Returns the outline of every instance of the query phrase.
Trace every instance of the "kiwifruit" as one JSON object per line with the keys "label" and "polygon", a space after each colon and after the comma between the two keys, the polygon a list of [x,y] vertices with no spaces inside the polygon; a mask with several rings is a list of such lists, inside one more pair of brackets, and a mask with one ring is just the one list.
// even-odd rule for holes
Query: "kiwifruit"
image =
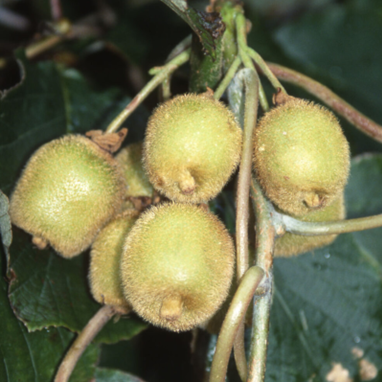
{"label": "kiwifruit", "polygon": [[146,320],[155,325],[174,331],[183,331],[188,330],[207,320],[216,312],[227,296],[233,275],[234,263],[234,247],[232,239],[223,224],[211,213],[196,205],[167,203],[151,209],[141,215],[127,237],[121,261],[121,278],[125,296],[136,312]]}
{"label": "kiwifruit", "polygon": [[154,187],[170,199],[175,201],[197,203],[206,202],[218,194],[236,168],[240,158],[242,141],[242,131],[235,120],[233,113],[222,103],[214,99],[209,92],[201,94],[188,94],[178,96],[160,105],[154,112],[149,120],[144,145],[144,164],[150,180]]}
{"label": "kiwifruit", "polygon": [[291,98],[291,100],[275,108],[264,115],[254,133],[254,168],[258,179],[267,197],[281,210],[292,215],[299,216],[324,207],[328,205],[342,193],[348,177],[350,163],[348,143],[335,116],[328,110],[311,102],[296,98]]}
{"label": "kiwifruit", "polygon": [[[304,253],[323,246],[331,244],[338,235],[303,236],[289,233],[285,233],[284,235],[276,239],[274,253],[275,257],[287,257]],[[338,198],[325,208],[317,210],[299,217],[300,220],[310,222],[321,222],[326,221],[341,220],[345,218],[344,194],[342,193]]]}
{"label": "kiwifruit", "polygon": [[130,211],[125,211],[105,226],[97,236],[91,247],[90,257],[91,256],[90,264],[89,279],[91,292],[95,300],[100,303],[122,308],[126,308],[129,306],[123,294],[120,277],[120,260],[124,242],[129,232],[137,219],[138,213]]}
{"label": "kiwifruit", "polygon": [[60,254],[67,258],[73,257],[88,248],[101,228],[113,217],[118,213],[121,207],[126,187],[123,177],[115,160],[111,155],[87,138],[79,135],[69,135],[45,144],[34,153],[28,162],[11,196],[10,203],[10,215],[13,223],[34,236],[33,242],[41,248],[48,243]]}
{"label": "kiwifruit", "polygon": [[137,142],[129,145],[121,150],[115,158],[120,165],[126,180],[127,188],[126,197],[153,197],[154,189],[151,184],[143,167],[142,156],[143,142]]}

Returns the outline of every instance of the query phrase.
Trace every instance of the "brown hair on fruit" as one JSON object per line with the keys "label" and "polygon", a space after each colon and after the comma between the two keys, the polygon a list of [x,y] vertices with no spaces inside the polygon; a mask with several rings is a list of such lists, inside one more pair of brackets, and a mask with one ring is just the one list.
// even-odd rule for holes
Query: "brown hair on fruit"
{"label": "brown hair on fruit", "polygon": [[231,238],[223,224],[211,213],[200,207],[190,204],[176,204],[172,203],[154,207],[142,214],[127,237],[121,261],[121,278],[125,296],[136,312],[146,320],[155,325],[174,331],[182,331],[189,330],[209,319],[221,305],[227,296],[233,275],[234,263],[234,246]]}
{"label": "brown hair on fruit", "polygon": [[120,260],[124,242],[129,232],[133,226],[139,214],[130,210],[126,211],[119,215],[100,231],[92,245],[90,255],[91,257],[89,275],[89,280],[91,292],[95,300],[101,304],[105,304],[124,309],[129,307],[129,306],[123,294],[120,277]]}
{"label": "brown hair on fruit", "polygon": [[86,137],[78,135],[70,135],[54,140],[42,146],[32,155],[15,187],[10,199],[10,214],[12,223],[33,235],[33,240],[41,249],[48,243],[60,254],[65,257],[70,258],[80,253],[89,247],[102,227],[119,212],[123,202],[124,193],[126,186],[118,165],[112,156]]}
{"label": "brown hair on fruit", "polygon": [[335,116],[330,111],[316,104],[301,99],[290,97],[289,100],[264,115],[254,133],[254,168],[258,179],[266,195],[280,210],[295,216],[299,216],[324,207],[331,204],[342,193],[348,177],[350,163],[348,143]]}
{"label": "brown hair on fruit", "polygon": [[236,121],[232,112],[222,103],[214,99],[210,92],[202,94],[189,94],[178,96],[160,105],[153,113],[148,124],[144,146],[144,164],[150,180],[154,187],[172,200],[180,202],[202,203],[211,199],[218,194],[236,168],[240,158],[242,141],[242,132]]}
{"label": "brown hair on fruit", "polygon": [[[306,236],[289,233],[285,233],[284,235],[276,239],[274,253],[275,257],[287,257],[304,253],[312,250],[321,247],[331,244],[337,236],[334,234],[330,235]],[[345,218],[344,194],[342,193],[339,197],[328,206],[324,208],[299,217],[300,220],[310,222],[319,222],[341,220]]]}

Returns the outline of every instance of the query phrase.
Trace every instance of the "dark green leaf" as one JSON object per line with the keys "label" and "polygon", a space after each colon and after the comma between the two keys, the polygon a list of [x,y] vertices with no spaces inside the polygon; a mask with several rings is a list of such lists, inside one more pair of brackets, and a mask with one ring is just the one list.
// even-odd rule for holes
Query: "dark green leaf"
{"label": "dark green leaf", "polygon": [[137,351],[137,346],[141,346],[143,341],[141,336],[137,336],[130,340],[125,340],[110,344],[102,344],[101,349],[101,353],[98,364],[98,367],[102,368],[113,369],[131,373],[135,375],[140,375],[141,370],[141,366],[140,360],[142,355],[141,350]]}
{"label": "dark green leaf", "polygon": [[[15,229],[13,243],[10,250],[11,256],[9,272],[11,279],[9,293],[10,301],[17,316],[25,323],[29,330],[38,330],[44,327],[53,326],[63,326],[78,333],[101,306],[91,298],[87,280],[88,256],[82,255],[70,260],[62,258],[50,249],[41,251],[32,247],[29,235]],[[109,343],[124,339],[128,339],[137,334],[146,327],[140,320],[133,318],[121,318],[117,323],[109,322],[97,337],[96,341]]]}
{"label": "dark green leaf", "polygon": [[[300,18],[277,29],[275,38],[288,57],[304,68],[305,73],[323,82],[344,98],[348,102],[378,123],[382,123],[382,110],[380,106],[382,83],[382,78],[380,74],[382,65],[382,50],[378,49],[382,32],[381,13],[381,2],[368,0],[363,2],[348,2],[344,4],[334,4],[325,8],[320,12],[309,13]],[[382,146],[354,129],[346,127],[346,132],[351,145],[353,154],[369,151],[381,151]]]}
{"label": "dark green leaf", "polygon": [[4,250],[8,265],[9,259],[9,248],[12,242],[12,234],[11,223],[8,211],[9,206],[9,202],[7,197],[3,194],[0,189],[0,234]]}
{"label": "dark green leaf", "polygon": [[215,60],[216,54],[216,40],[220,39],[225,31],[225,27],[219,14],[214,12],[210,13],[196,10],[187,6],[187,1],[181,0],[160,0],[164,3],[180,16],[191,28],[197,35],[204,49],[205,53],[211,56],[212,60]]}
{"label": "dark green leaf", "polygon": [[[376,371],[382,369],[382,344],[380,340],[382,336],[382,257],[380,250],[382,243],[382,228],[372,230],[340,235],[332,245],[292,258],[276,258],[274,272],[276,289],[271,315],[267,374],[266,381],[326,381],[329,373],[337,363],[349,372],[349,378],[359,381],[360,375],[359,361],[363,359],[371,363]],[[382,178],[381,156],[370,155],[354,159],[350,180],[346,191],[347,205],[351,215],[367,215],[381,212],[380,190],[377,186]],[[376,185],[366,191],[368,184]],[[361,358],[357,358],[356,354],[364,353]]]}
{"label": "dark green leaf", "polygon": [[110,43],[124,55],[126,59],[130,60],[137,65],[148,53],[148,43],[137,28],[136,28],[131,20],[132,17],[131,10],[128,11],[123,11],[122,14],[118,14],[118,23],[106,34],[105,39],[108,43]]}
{"label": "dark green leaf", "polygon": [[179,14],[180,17],[184,17],[181,14],[186,12],[188,8],[187,1],[188,0],[163,0],[163,2],[175,12]]}
{"label": "dark green leaf", "polygon": [[[8,93],[12,91],[22,84],[25,79],[25,72],[23,64],[20,60],[9,60],[5,68],[1,68],[0,69],[1,86],[0,91],[0,100],[6,97]],[[11,80],[11,83],[7,82]],[[6,69],[2,71],[1,69]]]}
{"label": "dark green leaf", "polygon": [[[0,364],[0,380],[6,382],[44,382],[53,381],[54,376],[64,354],[69,347],[75,336],[74,334],[62,328],[55,328],[43,329],[37,332],[29,333],[25,327],[15,316],[10,306],[7,296],[7,286],[3,277],[0,281],[0,357],[2,361]],[[87,349],[79,361],[70,380],[72,382],[81,382],[90,380],[94,373],[94,366],[98,357],[98,347],[94,345],[90,345]]]}
{"label": "dark green leaf", "polygon": [[96,378],[96,382],[143,382],[143,380],[132,375],[127,373],[122,372],[117,370],[102,368],[98,368],[97,367],[95,376]]}
{"label": "dark green leaf", "polygon": [[379,195],[382,188],[382,155],[376,155],[366,154],[355,158],[354,158],[351,172],[346,190],[347,210],[347,214],[349,218],[354,218],[382,213],[382,199]]}

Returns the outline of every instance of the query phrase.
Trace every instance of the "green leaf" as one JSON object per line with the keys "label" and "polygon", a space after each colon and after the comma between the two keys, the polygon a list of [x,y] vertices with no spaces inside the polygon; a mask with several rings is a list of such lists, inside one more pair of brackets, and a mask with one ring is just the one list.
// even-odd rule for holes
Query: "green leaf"
{"label": "green leaf", "polygon": [[[69,132],[82,132],[93,129],[104,128],[107,124],[127,102],[127,98],[114,89],[101,93],[94,90],[78,72],[72,69],[65,69],[51,62],[42,62],[33,64],[23,58],[26,74],[25,81],[17,88],[11,91],[0,103],[0,133],[2,138],[0,143],[0,184],[3,189],[11,189],[23,164],[33,151],[41,144]],[[9,295],[14,311],[30,330],[38,330],[50,326],[63,326],[74,331],[80,331],[100,307],[91,297],[87,281],[88,256],[80,256],[72,260],[66,260],[60,257],[52,250],[40,251],[33,247],[30,236],[16,229],[13,243],[10,249],[10,262],[8,272],[10,283]],[[136,318],[120,319],[115,325],[112,320],[95,339],[100,342],[113,342],[123,339],[129,339],[147,326]],[[128,123],[134,124],[131,129],[135,138],[142,134],[146,115],[138,114]],[[1,206],[6,206],[2,197]]]}
{"label": "green leaf", "polygon": [[212,60],[215,60],[217,47],[216,40],[220,40],[225,30],[225,27],[219,14],[217,13],[208,13],[203,11],[199,11],[189,7],[188,8],[187,1],[183,0],[160,0],[169,7],[188,24],[198,37],[204,49],[205,53],[211,56]]}
{"label": "green leaf", "polygon": [[[382,244],[382,228],[367,231],[340,235],[332,245],[296,257],[275,259],[274,273],[276,290],[271,315],[267,372],[266,381],[325,381],[335,364],[340,364],[347,370],[351,379],[360,380],[360,359],[354,355],[363,353],[361,358],[369,362],[378,370],[382,369],[382,294],[382,257],[380,249]],[[351,175],[346,192],[347,208],[351,215],[367,215],[381,212],[380,189],[377,185],[382,181],[382,155],[367,155],[353,160]],[[377,186],[367,190],[365,186],[373,183]]]}
{"label": "green leaf", "polygon": [[381,175],[382,171],[382,155],[370,154],[366,154],[355,158],[354,158],[351,172],[346,190],[347,210],[347,214],[349,218],[354,218],[373,215],[382,213],[382,199],[379,195],[382,188],[382,179]]}
{"label": "green leaf", "polygon": [[[63,326],[78,333],[101,306],[92,299],[89,289],[87,279],[88,264],[89,260],[87,256],[81,255],[70,260],[62,258],[50,249],[41,251],[31,245],[30,236],[19,230],[15,230],[13,243],[10,251],[11,255],[9,273],[10,281],[9,296],[13,309],[18,317],[23,321],[29,330],[34,331],[50,326]],[[112,319],[96,338],[96,341],[110,343],[130,338],[142,331],[147,326],[134,316],[127,318],[121,318],[116,324]]]}
{"label": "green leaf", "polygon": [[0,234],[2,241],[3,246],[7,261],[7,265],[9,261],[9,248],[12,242],[12,235],[11,222],[8,211],[9,207],[9,202],[7,197],[3,194],[0,189]]}
{"label": "green leaf", "polygon": [[[331,88],[353,106],[378,123],[382,123],[382,110],[380,106],[382,79],[380,74],[382,65],[382,50],[375,48],[380,45],[380,37],[382,33],[381,12],[381,2],[368,0],[362,2],[350,1],[344,4],[335,3],[325,8],[320,12],[309,13],[275,30],[274,37],[287,56],[300,66],[306,74],[315,78]],[[354,155],[366,151],[381,151],[382,146],[346,124],[345,129]]]}
{"label": "green leaf", "polygon": [[96,377],[96,382],[144,382],[143,380],[132,375],[127,373],[116,370],[103,368],[97,368],[96,370],[95,379]]}
{"label": "green leaf", "polygon": [[[7,285],[5,279],[1,277],[0,284],[0,357],[2,361],[0,364],[0,380],[6,382],[43,382],[52,381],[64,354],[69,347],[75,336],[74,334],[62,328],[54,328],[46,329],[33,333],[29,333],[25,327],[15,316],[10,306],[7,296]],[[72,382],[81,382],[90,380],[93,376],[95,367],[94,366],[97,361],[99,352],[98,347],[94,345],[90,345],[82,356],[78,363],[70,380]],[[0,264],[4,258],[0,255]]]}

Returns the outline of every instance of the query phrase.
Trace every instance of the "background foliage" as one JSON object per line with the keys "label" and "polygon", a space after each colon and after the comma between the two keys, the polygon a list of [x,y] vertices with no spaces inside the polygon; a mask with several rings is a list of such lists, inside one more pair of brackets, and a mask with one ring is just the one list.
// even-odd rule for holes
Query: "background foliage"
{"label": "background foliage", "polygon": [[[64,43],[32,60],[27,60],[23,47],[29,44],[37,33],[47,33],[50,16],[48,0],[17,0],[4,4],[29,22],[29,27],[21,32],[0,24],[0,91],[0,188],[8,197],[26,161],[41,144],[67,133],[81,133],[93,129],[104,129],[108,123],[148,79],[147,69],[162,64],[173,47],[191,32],[188,25],[160,1],[111,1],[106,4],[112,20],[101,22],[96,34]],[[275,259],[275,291],[271,319],[266,381],[331,381],[340,364],[345,376],[342,381],[382,380],[382,360],[382,229],[374,229],[366,232],[341,235],[331,246],[290,259]],[[377,0],[304,0],[272,1],[249,0],[244,3],[252,26],[248,43],[266,59],[294,68],[324,83],[362,112],[378,122],[382,123],[382,52],[380,38],[382,34],[382,3]],[[0,320],[0,381],[51,381],[59,361],[75,335],[100,306],[90,298],[87,282],[88,253],[69,261],[59,257],[51,250],[38,251],[31,244],[29,235],[13,228],[13,242],[10,248],[8,265],[9,226],[6,196],[0,195],[0,229],[5,246],[1,257]],[[199,355],[190,353],[191,333],[175,334],[152,328],[142,331],[147,326],[133,315],[108,324],[82,358],[71,380],[122,381],[137,381],[131,373],[150,382],[201,380],[196,366],[200,364]],[[346,191],[346,204],[349,218],[382,213],[382,161],[381,146],[341,121],[351,146],[353,158],[351,175]],[[156,93],[125,123],[129,130],[127,143],[142,139],[148,115],[159,99]],[[212,204],[231,230],[234,226],[233,182]],[[97,1],[63,1],[64,14],[74,23],[97,11]],[[174,76],[172,89],[175,94],[187,91],[188,68],[184,67]],[[291,94],[309,98],[303,91],[287,86]],[[205,2],[190,2],[197,9],[203,9]],[[235,373],[231,372],[230,381],[237,381]]]}

